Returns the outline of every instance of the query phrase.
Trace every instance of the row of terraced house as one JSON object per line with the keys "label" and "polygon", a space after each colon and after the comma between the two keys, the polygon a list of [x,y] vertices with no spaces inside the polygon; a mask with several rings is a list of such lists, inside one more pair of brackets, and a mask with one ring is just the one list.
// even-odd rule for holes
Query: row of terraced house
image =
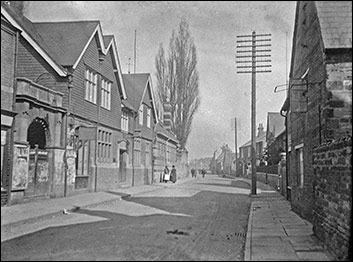
{"label": "row of terraced house", "polygon": [[170,129],[168,105],[158,106],[154,97],[151,73],[123,74],[120,66],[115,37],[111,35],[105,35],[99,21],[47,22],[36,23],[29,20],[10,1],[2,2],[1,7],[1,201],[2,205],[24,202],[35,198],[64,197],[83,192],[107,191],[119,188],[160,182],[160,175],[165,165],[175,165],[179,177],[187,176],[187,151],[179,149],[179,142]]}
{"label": "row of terraced house", "polygon": [[[286,99],[278,113],[269,111],[267,119],[267,131],[264,132],[261,124],[256,139],[256,162],[258,171],[265,170],[280,175],[274,182],[275,187],[278,178],[279,191],[290,201],[292,209],[298,214],[312,223],[315,236],[326,246],[336,260],[341,261],[351,260],[352,252],[351,216],[352,212],[352,1],[297,1],[294,25],[290,71]],[[272,169],[260,166],[260,161],[265,152],[265,147],[268,152],[275,154],[272,159],[275,164],[279,162],[281,155],[285,157],[284,170],[273,165]],[[240,160],[246,164],[250,162],[250,141],[240,147]],[[257,179],[265,181],[264,177],[265,173],[258,172]]]}
{"label": "row of terraced house", "polygon": [[[326,246],[336,260],[351,260],[352,252],[351,216],[352,212],[352,1],[297,1],[294,26],[289,82],[287,89],[287,97],[279,111],[282,119],[274,120],[275,113],[268,113],[267,134],[263,136],[262,142],[260,134],[257,139],[257,144],[265,143],[267,149],[279,150],[286,158],[284,171],[280,180],[281,193],[290,201],[292,210],[312,223],[315,236]],[[284,129],[278,127],[273,133],[272,122],[284,123]]]}

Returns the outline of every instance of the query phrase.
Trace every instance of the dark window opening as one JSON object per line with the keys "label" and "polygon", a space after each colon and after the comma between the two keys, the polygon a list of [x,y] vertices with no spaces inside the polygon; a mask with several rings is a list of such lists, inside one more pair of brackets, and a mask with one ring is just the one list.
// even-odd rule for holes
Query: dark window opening
{"label": "dark window opening", "polygon": [[46,145],[46,133],[48,129],[47,123],[42,119],[38,118],[36,118],[30,125],[28,129],[27,136],[27,141],[29,142],[30,148],[35,148],[36,143],[37,144],[39,149],[45,149]]}

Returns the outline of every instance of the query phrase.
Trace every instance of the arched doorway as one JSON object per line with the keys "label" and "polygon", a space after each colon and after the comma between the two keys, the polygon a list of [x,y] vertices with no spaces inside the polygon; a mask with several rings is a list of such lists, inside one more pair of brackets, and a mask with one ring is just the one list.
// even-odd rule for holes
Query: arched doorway
{"label": "arched doorway", "polygon": [[46,150],[47,142],[49,135],[49,127],[47,123],[44,119],[38,117],[33,120],[28,129],[27,134],[27,141],[29,144],[30,149],[29,156],[29,166],[28,189],[25,193],[26,197],[37,196],[42,196],[46,194],[48,189],[49,182],[48,165],[48,153]]}

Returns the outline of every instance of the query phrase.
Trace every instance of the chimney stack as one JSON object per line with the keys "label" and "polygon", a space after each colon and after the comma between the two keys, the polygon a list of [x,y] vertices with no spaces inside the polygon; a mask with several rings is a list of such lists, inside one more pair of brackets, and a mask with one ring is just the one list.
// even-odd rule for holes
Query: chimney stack
{"label": "chimney stack", "polygon": [[258,133],[257,137],[258,137],[262,136],[265,132],[264,133],[264,128],[262,123],[260,123],[258,129]]}
{"label": "chimney stack", "polygon": [[25,1],[5,1],[5,3],[11,6],[14,12],[17,12],[15,13],[22,16],[24,15]]}

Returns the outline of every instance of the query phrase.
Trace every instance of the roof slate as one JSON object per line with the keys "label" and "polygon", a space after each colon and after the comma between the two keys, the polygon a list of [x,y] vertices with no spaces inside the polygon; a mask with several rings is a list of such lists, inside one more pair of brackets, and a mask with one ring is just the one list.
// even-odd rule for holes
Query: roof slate
{"label": "roof slate", "polygon": [[324,44],[325,49],[340,48],[352,48],[352,1],[315,1],[321,29],[322,37]]}
{"label": "roof slate", "polygon": [[88,42],[88,41],[99,24],[99,21],[77,21],[73,22],[55,22],[37,23],[33,23],[33,25],[42,37],[46,42],[50,52],[62,66],[73,66],[79,57],[84,48]]}
{"label": "roof slate", "polygon": [[175,135],[170,132],[163,127],[159,122],[156,126],[156,132],[159,133],[160,133],[177,143],[178,143],[178,141]]}
{"label": "roof slate", "polygon": [[266,134],[268,140],[270,133],[275,138],[285,130],[285,118],[278,113],[276,112],[268,112],[267,123],[267,132],[266,130],[267,136]]}
{"label": "roof slate", "polygon": [[136,111],[138,111],[147,82],[150,74],[146,73],[142,73],[140,74],[123,74],[123,79],[127,95],[127,101],[133,106]]}
{"label": "roof slate", "polygon": [[14,8],[10,5],[3,4],[2,6],[11,16],[23,29],[38,45],[46,54],[48,56],[54,61],[60,69],[64,71],[64,69],[60,63],[58,63],[57,56],[54,54],[50,52],[50,48],[46,38],[41,35],[37,30],[33,23],[28,19],[26,17],[15,12]]}

